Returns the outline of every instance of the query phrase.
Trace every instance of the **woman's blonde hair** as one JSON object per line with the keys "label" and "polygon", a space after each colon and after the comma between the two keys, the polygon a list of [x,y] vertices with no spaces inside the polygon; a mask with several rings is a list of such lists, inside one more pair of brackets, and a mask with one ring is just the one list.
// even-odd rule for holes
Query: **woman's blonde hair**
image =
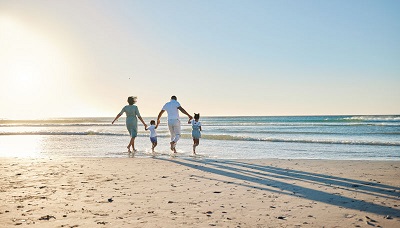
{"label": "woman's blonde hair", "polygon": [[128,105],[132,105],[136,103],[137,99],[137,97],[135,96],[129,96],[127,102],[130,104]]}

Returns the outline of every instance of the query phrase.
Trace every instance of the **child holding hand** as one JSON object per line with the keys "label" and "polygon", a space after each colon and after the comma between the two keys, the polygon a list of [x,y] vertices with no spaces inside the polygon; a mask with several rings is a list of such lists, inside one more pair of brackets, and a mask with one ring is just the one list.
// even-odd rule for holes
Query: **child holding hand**
{"label": "child holding hand", "polygon": [[157,135],[156,130],[158,126],[157,127],[154,120],[151,120],[150,122],[150,126],[145,128],[145,130],[149,130],[150,132],[150,140],[152,144],[152,151],[154,154],[154,149],[157,145]]}
{"label": "child holding hand", "polygon": [[202,130],[201,126],[201,122],[199,121],[200,115],[200,113],[196,114],[195,112],[194,114],[194,119],[188,121],[189,124],[192,124],[192,129],[193,145],[193,154],[196,154],[196,148],[199,144],[199,140],[201,137],[201,130]]}

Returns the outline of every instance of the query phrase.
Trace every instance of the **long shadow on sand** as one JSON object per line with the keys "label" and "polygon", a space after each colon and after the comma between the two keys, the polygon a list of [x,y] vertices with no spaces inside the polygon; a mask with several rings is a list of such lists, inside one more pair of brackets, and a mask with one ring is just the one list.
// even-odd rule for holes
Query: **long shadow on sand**
{"label": "long shadow on sand", "polygon": [[235,181],[218,180],[218,179],[205,176],[192,175],[199,178],[214,180],[261,190],[300,197],[341,207],[373,213],[381,215],[388,215],[396,217],[400,217],[400,210],[398,209],[356,199],[315,189],[305,187],[289,183],[286,181],[297,181],[310,183],[320,188],[325,187],[338,189],[344,191],[348,191],[375,196],[377,198],[385,198],[399,201],[400,197],[399,188],[374,182],[367,182],[353,179],[314,173],[295,170],[290,170],[269,166],[265,166],[232,160],[207,160],[187,159],[183,158],[177,159],[167,159],[158,157],[157,159],[171,162],[205,172],[216,174],[225,177],[233,178]]}

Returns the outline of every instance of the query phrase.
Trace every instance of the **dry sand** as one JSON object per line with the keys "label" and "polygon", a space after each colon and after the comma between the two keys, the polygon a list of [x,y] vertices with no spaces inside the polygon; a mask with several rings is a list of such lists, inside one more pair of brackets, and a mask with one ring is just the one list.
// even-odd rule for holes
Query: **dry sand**
{"label": "dry sand", "polygon": [[336,161],[314,160],[212,160],[161,157],[157,158],[59,158],[55,159],[35,158],[0,158],[1,177],[0,182],[0,227],[193,227],[384,227],[400,227],[400,162],[382,161]]}

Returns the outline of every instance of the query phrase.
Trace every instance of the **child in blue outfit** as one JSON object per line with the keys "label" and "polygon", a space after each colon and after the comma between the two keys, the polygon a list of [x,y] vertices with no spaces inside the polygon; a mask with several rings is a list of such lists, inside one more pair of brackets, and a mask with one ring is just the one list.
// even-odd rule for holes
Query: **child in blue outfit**
{"label": "child in blue outfit", "polygon": [[199,144],[199,140],[201,137],[201,130],[202,130],[201,126],[201,122],[199,120],[200,116],[199,112],[197,115],[195,112],[194,117],[194,119],[188,121],[189,124],[192,124],[192,135],[194,144],[193,145],[193,154],[196,154],[196,148]]}
{"label": "child in blue outfit", "polygon": [[150,131],[150,140],[152,144],[152,151],[154,154],[154,149],[157,145],[157,134],[155,129],[157,129],[157,127],[154,120],[152,120],[150,121],[150,125],[147,129],[146,127],[145,129]]}

